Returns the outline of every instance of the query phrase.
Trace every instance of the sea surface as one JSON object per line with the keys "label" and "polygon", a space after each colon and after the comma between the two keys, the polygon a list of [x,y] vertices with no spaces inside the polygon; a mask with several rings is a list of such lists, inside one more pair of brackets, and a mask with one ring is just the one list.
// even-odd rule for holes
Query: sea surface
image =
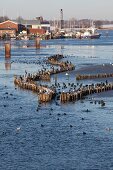
{"label": "sea surface", "polygon": [[[57,75],[57,80],[61,87],[64,81],[68,85],[69,83],[80,84],[78,83],[88,84],[101,82],[99,79],[89,80],[81,80],[80,82],[76,81],[76,74],[81,73],[93,73],[103,72],[104,66],[108,66],[106,70],[113,73],[112,67],[113,59],[113,31],[101,31],[101,38],[96,40],[91,40],[87,39],[83,40],[75,39],[69,39],[41,41],[41,49],[35,49],[35,41],[11,40],[11,60],[6,60],[4,56],[5,55],[4,48],[5,41],[0,41],[0,170],[113,170],[113,92],[111,91],[88,96],[83,100],[61,104],[60,101],[54,101],[44,104],[39,103],[37,94],[30,91],[20,89],[14,86],[14,75],[24,75],[26,71],[30,73],[35,73],[43,67],[46,67],[49,71],[49,66],[46,66],[47,57],[56,54],[62,54],[66,57],[63,60],[71,61],[75,66],[75,70],[69,73],[69,77],[64,73]],[[55,77],[51,76],[51,82],[47,82],[48,85],[51,85],[55,83]],[[101,99],[105,102],[105,106],[103,108],[100,104]],[[101,81],[105,83],[105,79],[101,79]],[[113,82],[112,77],[109,81]],[[101,70],[97,67],[100,66]],[[45,84],[46,82],[40,82]]]}

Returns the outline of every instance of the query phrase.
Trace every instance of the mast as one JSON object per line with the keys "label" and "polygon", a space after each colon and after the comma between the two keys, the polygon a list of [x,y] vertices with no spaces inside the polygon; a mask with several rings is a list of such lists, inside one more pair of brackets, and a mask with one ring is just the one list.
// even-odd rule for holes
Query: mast
{"label": "mast", "polygon": [[60,12],[60,26],[62,30],[64,28],[64,24],[63,15],[63,9],[61,9]]}

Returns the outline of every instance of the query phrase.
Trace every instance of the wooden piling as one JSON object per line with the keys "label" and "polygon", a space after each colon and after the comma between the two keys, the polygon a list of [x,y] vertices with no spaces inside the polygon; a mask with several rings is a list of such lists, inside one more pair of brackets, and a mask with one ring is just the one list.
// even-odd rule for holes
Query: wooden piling
{"label": "wooden piling", "polygon": [[88,75],[83,74],[85,75],[80,75],[80,74],[76,76],[76,80],[90,79],[102,78],[113,77],[113,73],[109,74],[111,73],[106,74],[108,73],[102,73],[98,74],[92,75],[88,74]]}
{"label": "wooden piling", "polygon": [[[39,101],[44,102],[50,102],[56,95],[57,94],[55,89],[51,87],[40,85],[38,85],[34,82],[37,80],[50,80],[50,76],[53,74],[54,74],[66,71],[72,70],[74,69],[74,65],[68,62],[58,62],[58,60],[63,58],[63,56],[61,55],[55,55],[48,58],[48,63],[53,64],[51,65],[56,65],[60,66],[60,69],[53,69],[49,71],[43,70],[40,71],[36,74],[29,74],[28,77],[24,76],[19,76],[18,79],[16,75],[14,82],[16,86],[17,85],[21,88],[31,90],[37,92],[38,92],[39,100]],[[104,83],[100,83],[88,85],[81,87],[77,90],[75,90],[67,92],[61,92],[60,97],[60,101],[62,102],[66,102],[79,100],[86,96],[90,94],[90,95],[94,93],[98,93],[109,90],[113,90],[113,83],[108,83],[107,81]],[[98,74],[96,75],[80,75],[79,74],[78,79],[89,78],[107,77],[109,77],[113,76],[113,74]],[[57,80],[56,79],[55,84],[57,84]]]}
{"label": "wooden piling", "polygon": [[11,56],[11,44],[9,43],[5,43],[5,58],[10,58]]}

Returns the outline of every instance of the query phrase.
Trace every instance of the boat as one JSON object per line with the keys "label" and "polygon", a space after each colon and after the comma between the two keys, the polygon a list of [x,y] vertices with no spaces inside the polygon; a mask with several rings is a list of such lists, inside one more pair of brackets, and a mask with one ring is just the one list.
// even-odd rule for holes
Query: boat
{"label": "boat", "polygon": [[87,39],[99,39],[101,35],[102,34],[98,33],[95,27],[91,27],[89,28],[85,31],[85,32],[80,35],[80,37],[84,39],[84,38]]}

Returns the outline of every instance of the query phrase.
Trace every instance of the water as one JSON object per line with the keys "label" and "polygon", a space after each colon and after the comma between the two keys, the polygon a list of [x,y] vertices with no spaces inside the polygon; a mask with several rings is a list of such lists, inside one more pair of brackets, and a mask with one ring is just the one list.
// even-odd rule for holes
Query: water
{"label": "water", "polygon": [[[101,39],[97,40],[59,40],[41,41],[42,47],[40,50],[35,50],[33,41],[12,41],[12,54],[10,62],[4,59],[4,42],[0,42],[0,115],[0,169],[3,170],[90,170],[94,169],[103,170],[113,170],[113,104],[113,92],[109,91],[98,95],[88,96],[85,100],[72,103],[61,104],[58,100],[57,106],[55,100],[47,104],[42,104],[37,111],[37,107],[39,106],[38,97],[35,93],[28,91],[15,88],[13,81],[14,75],[23,75],[25,71],[33,73],[42,68],[48,56],[59,53],[65,56],[64,60],[68,60],[72,62],[76,65],[75,71],[69,73],[69,80],[64,73],[58,75],[58,81],[61,85],[64,81],[68,84],[69,81],[76,83],[75,75],[81,70],[86,67],[92,67],[96,65],[103,65],[103,63],[112,67],[111,63],[113,63],[113,31],[108,31],[108,37],[106,37],[106,31],[103,31]],[[85,84],[90,83],[95,83],[99,81],[98,79],[94,80],[83,80],[79,82]],[[103,99],[105,103],[105,107],[101,107],[98,101]],[[54,82],[54,77],[52,77],[51,85]],[[84,136],[83,132],[87,132]],[[102,81],[106,81],[103,78]]]}

